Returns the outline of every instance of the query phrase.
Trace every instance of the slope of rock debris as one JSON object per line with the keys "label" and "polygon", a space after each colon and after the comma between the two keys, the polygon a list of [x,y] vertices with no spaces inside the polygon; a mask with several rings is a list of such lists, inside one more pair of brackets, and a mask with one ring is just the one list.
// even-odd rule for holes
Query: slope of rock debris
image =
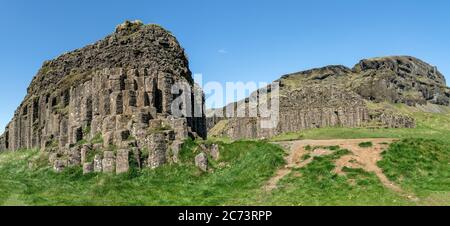
{"label": "slope of rock debris", "polygon": [[174,117],[171,111],[171,102],[177,97],[171,93],[171,86],[179,81],[191,85],[192,93],[183,94],[194,97],[189,104],[203,106],[204,95],[195,95],[195,88],[184,51],[171,33],[156,25],[145,25],[138,21],[126,22],[117,27],[115,32],[104,39],[86,47],[65,54],[53,60],[45,62],[32,81],[25,98],[0,138],[0,150],[41,149],[50,153],[50,162],[57,172],[71,166],[82,166],[86,172],[128,172],[130,161],[139,167],[158,167],[175,159],[184,140],[189,137],[195,138],[206,137],[205,117]]}
{"label": "slope of rock debris", "polygon": [[[450,106],[450,90],[446,85],[445,78],[436,68],[416,58],[404,56],[363,59],[352,69],[339,65],[334,65],[300,72],[283,76],[278,80],[279,86],[279,123],[275,128],[265,129],[261,127],[262,117],[238,117],[227,115],[227,109],[253,109],[248,99],[231,104],[222,109],[208,111],[207,126],[212,136],[226,136],[234,139],[249,138],[266,138],[288,132],[295,132],[307,129],[327,127],[356,127],[411,128],[416,127],[414,119],[406,115],[387,109],[371,109],[368,103],[379,103],[383,102],[407,104],[411,106],[431,104]],[[261,97],[256,90],[253,96]],[[268,98],[271,98],[271,94],[267,93]]]}

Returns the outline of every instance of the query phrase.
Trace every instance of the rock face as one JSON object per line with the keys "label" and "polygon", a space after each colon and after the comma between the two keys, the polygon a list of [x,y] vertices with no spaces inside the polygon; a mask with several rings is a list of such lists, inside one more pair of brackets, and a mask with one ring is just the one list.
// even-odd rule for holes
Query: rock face
{"label": "rock face", "polygon": [[6,150],[6,146],[5,137],[4,136],[0,136],[0,150]]}
{"label": "rock face", "polygon": [[167,162],[167,154],[168,156],[167,149],[167,143],[165,140],[165,134],[161,133],[156,133],[151,135],[149,144],[149,150],[154,150],[150,153],[148,161],[150,169],[151,168],[155,168],[159,167]]}
{"label": "rock face", "polygon": [[422,61],[412,57],[387,57],[383,58],[378,58],[360,61],[354,68],[354,72],[360,74],[359,78],[353,82],[353,89],[364,98],[370,100],[377,102],[387,101],[394,103],[404,103],[412,106],[418,104],[424,105],[428,102],[433,104],[449,106],[450,102],[450,92],[446,85],[445,78],[436,68]]}
{"label": "rock face", "polygon": [[249,99],[260,98],[258,91],[245,100],[234,103],[222,109],[216,109],[208,112],[207,125],[211,136],[226,136],[234,139],[249,138],[265,138],[288,132],[295,132],[307,129],[327,127],[377,127],[400,128],[415,128],[415,123],[413,119],[405,115],[384,109],[375,109],[371,105],[383,102],[417,105],[429,103],[448,106],[450,102],[450,89],[446,87],[444,76],[433,67],[413,57],[387,57],[362,60],[352,69],[342,66],[329,66],[287,75],[276,81],[279,85],[279,124],[273,129],[262,129],[261,124],[262,117],[227,117],[226,109],[252,109]]}
{"label": "rock face", "polygon": [[[195,95],[195,87],[184,51],[171,33],[156,25],[145,25],[138,21],[121,24],[117,27],[115,32],[104,39],[93,44],[63,55],[53,60],[45,62],[29,86],[27,95],[0,138],[0,150],[12,150],[38,148],[57,154],[59,158],[68,157],[67,165],[58,161],[54,168],[60,169],[66,166],[81,165],[85,161],[86,149],[82,149],[82,145],[87,143],[96,148],[126,150],[133,148],[142,149],[152,146],[152,142],[169,144],[182,141],[189,136],[206,138],[206,127],[204,114],[197,116],[173,116],[171,102],[181,95],[172,94],[171,88],[176,83],[188,84],[192,89],[191,93],[180,94],[194,97],[188,104],[203,106],[204,96]],[[114,172],[112,165],[116,157],[105,153],[103,161],[95,160],[94,171],[103,166],[103,171]],[[118,172],[126,171],[124,151],[118,158]],[[157,138],[163,140],[148,139],[156,132],[163,133]],[[157,152],[167,152],[166,148]]]}
{"label": "rock face", "polygon": [[126,149],[122,149],[124,150],[119,150],[117,154],[116,169],[116,173],[118,174],[128,172],[130,166],[129,165],[129,157],[130,151]]}

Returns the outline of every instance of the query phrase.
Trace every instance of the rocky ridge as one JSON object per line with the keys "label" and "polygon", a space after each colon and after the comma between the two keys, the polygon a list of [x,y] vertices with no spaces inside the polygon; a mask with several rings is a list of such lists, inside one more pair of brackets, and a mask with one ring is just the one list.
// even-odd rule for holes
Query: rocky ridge
{"label": "rocky ridge", "polygon": [[234,139],[249,138],[266,138],[288,132],[295,132],[311,128],[334,127],[415,128],[415,122],[413,118],[388,109],[372,108],[370,103],[379,103],[383,102],[407,104],[411,106],[431,104],[450,106],[450,90],[446,85],[444,76],[434,67],[416,58],[405,56],[395,56],[362,60],[352,69],[339,65],[334,65],[286,75],[278,79],[280,96],[279,100],[280,106],[278,127],[271,129],[264,129],[260,127],[261,117],[226,117],[226,108],[243,109],[253,108],[256,106],[248,106],[250,98],[260,98],[258,90],[245,100],[233,103],[224,108],[211,110],[208,113],[207,125],[211,136],[226,136]]}
{"label": "rocky ridge", "polygon": [[187,57],[174,36],[169,32],[157,25],[145,25],[139,21],[127,21],[116,28],[115,32],[104,39],[80,49],[62,55],[54,60],[46,61],[32,81],[25,98],[16,111],[12,120],[7,126],[4,133],[0,138],[0,150],[41,149],[49,153],[50,164],[58,171],[71,166],[82,166],[86,172],[127,172],[132,162],[139,167],[147,167],[156,168],[166,163],[176,161],[178,152],[186,138],[206,138],[206,127],[204,114],[200,117],[174,117],[171,111],[171,102],[178,97],[171,92],[172,85],[178,82],[183,82],[191,87],[191,93],[181,93],[192,98],[190,104],[203,106],[204,100],[203,94],[193,95],[200,89],[194,84],[189,67]]}

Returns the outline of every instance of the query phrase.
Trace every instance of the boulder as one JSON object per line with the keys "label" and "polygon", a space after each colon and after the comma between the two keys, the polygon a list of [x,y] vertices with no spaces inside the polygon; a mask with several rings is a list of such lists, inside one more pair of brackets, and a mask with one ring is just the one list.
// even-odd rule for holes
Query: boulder
{"label": "boulder", "polygon": [[99,155],[95,155],[94,158],[94,172],[102,172],[103,168],[102,163],[102,157]]}
{"label": "boulder", "polygon": [[94,164],[91,162],[87,163],[84,163],[83,166],[83,174],[88,174],[94,172]]}
{"label": "boulder", "polygon": [[107,173],[111,173],[115,172],[116,162],[115,156],[113,152],[111,151],[105,151],[104,153],[104,157],[102,161],[102,164],[103,172]]}
{"label": "boulder", "polygon": [[176,140],[176,141],[173,142],[171,146],[172,156],[172,161],[175,163],[179,163],[179,156],[180,152],[182,149],[184,142]]}
{"label": "boulder", "polygon": [[195,157],[195,164],[201,171],[206,172],[208,171],[208,160],[207,155],[203,152],[201,153]]}
{"label": "boulder", "polygon": [[220,157],[220,152],[219,145],[215,144],[212,144],[210,150],[210,154],[213,159],[217,161]]}
{"label": "boulder", "polygon": [[58,154],[56,153],[50,153],[49,156],[49,161],[50,165],[54,165],[55,162],[58,158]]}
{"label": "boulder", "polygon": [[57,172],[58,172],[58,173],[63,171],[65,167],[69,166],[68,165],[68,161],[66,160],[58,159],[54,161],[53,169]]}

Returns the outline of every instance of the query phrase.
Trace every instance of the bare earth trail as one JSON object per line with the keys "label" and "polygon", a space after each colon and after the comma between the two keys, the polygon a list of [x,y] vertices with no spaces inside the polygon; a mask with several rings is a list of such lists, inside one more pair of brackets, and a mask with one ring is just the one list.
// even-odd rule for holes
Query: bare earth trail
{"label": "bare earth trail", "polygon": [[[334,170],[335,174],[344,175],[346,174],[341,170],[345,167],[352,168],[360,168],[368,172],[374,173],[385,187],[402,195],[413,201],[417,201],[416,195],[408,194],[397,185],[390,181],[384,174],[377,164],[382,158],[381,153],[388,148],[389,144],[395,141],[394,139],[383,138],[369,139],[347,139],[325,140],[302,140],[276,143],[283,147],[288,154],[286,157],[286,165],[277,171],[274,177],[269,180],[263,188],[267,191],[271,191],[277,188],[278,182],[286,176],[291,173],[293,169],[298,169],[304,167],[313,161],[313,157],[318,156],[324,156],[334,153],[332,151],[321,148],[317,148],[314,150],[306,150],[305,146],[316,147],[320,147],[339,146],[340,148],[349,150],[351,154],[343,156],[335,162],[336,167]],[[373,146],[365,148],[359,146],[359,144],[364,142],[372,142]],[[308,154],[312,157],[305,160],[302,157]]]}

